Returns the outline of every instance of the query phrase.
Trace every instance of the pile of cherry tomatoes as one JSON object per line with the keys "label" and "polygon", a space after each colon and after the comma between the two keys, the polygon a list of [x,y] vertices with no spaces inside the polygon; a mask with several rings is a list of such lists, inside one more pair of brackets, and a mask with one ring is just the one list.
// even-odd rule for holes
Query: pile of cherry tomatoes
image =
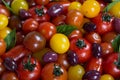
{"label": "pile of cherry tomatoes", "polygon": [[120,34],[119,36],[120,30],[120,0],[0,0],[0,80],[120,80]]}

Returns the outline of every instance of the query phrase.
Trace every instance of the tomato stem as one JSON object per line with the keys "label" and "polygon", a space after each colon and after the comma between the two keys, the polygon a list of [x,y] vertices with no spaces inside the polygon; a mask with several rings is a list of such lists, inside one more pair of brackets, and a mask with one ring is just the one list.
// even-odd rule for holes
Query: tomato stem
{"label": "tomato stem", "polygon": [[76,43],[76,47],[77,46],[80,48],[86,47],[86,45],[84,41],[85,40],[82,40],[78,39]]}
{"label": "tomato stem", "polygon": [[102,19],[103,21],[110,22],[112,17],[111,15],[107,13],[103,13],[102,15]]}
{"label": "tomato stem", "polygon": [[28,69],[29,71],[33,71],[36,65],[36,62],[35,64],[31,64],[30,59],[31,59],[31,55],[29,55],[28,58],[27,63],[23,63],[24,69]]}
{"label": "tomato stem", "polygon": [[44,6],[42,6],[41,9],[36,8],[35,11],[38,15],[39,16],[43,16],[44,14]]}
{"label": "tomato stem", "polygon": [[63,73],[60,66],[55,64],[54,65],[53,73],[55,76],[59,76],[63,74]]}

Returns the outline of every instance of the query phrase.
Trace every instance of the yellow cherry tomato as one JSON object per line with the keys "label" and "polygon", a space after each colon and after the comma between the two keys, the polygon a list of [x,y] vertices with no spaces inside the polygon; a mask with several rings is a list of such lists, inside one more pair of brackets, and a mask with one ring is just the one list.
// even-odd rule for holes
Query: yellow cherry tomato
{"label": "yellow cherry tomato", "polygon": [[70,44],[68,37],[66,35],[59,33],[55,33],[57,34],[54,34],[50,40],[50,47],[56,52],[60,54],[62,54],[66,52],[67,52],[68,48],[69,50]]}
{"label": "yellow cherry tomato", "polygon": [[85,72],[84,68],[80,65],[76,65],[74,66],[70,66],[70,68],[68,70],[68,80],[82,80],[82,78],[85,73]]}
{"label": "yellow cherry tomato", "polygon": [[14,13],[18,15],[19,14],[19,10],[22,9],[28,10],[28,2],[27,4],[26,0],[13,0],[12,5],[11,3],[11,7]]}
{"label": "yellow cherry tomato", "polygon": [[0,14],[0,30],[1,30],[7,26],[8,24],[8,17],[3,14]]}
{"label": "yellow cherry tomato", "polygon": [[116,3],[115,6],[114,4],[110,10],[110,13],[116,17],[119,17],[120,19],[120,2]]}
{"label": "yellow cherry tomato", "polygon": [[83,4],[81,8],[81,11],[84,15],[85,16],[89,18],[92,18],[97,16],[100,11],[100,5],[98,1],[94,0],[86,0]]}
{"label": "yellow cherry tomato", "polygon": [[76,1],[75,1],[71,3],[70,4],[68,8],[68,12],[70,10],[75,10],[73,9],[80,11],[81,11],[81,3]]}
{"label": "yellow cherry tomato", "polygon": [[12,30],[8,27],[6,27],[1,30],[0,31],[0,37],[4,39],[11,31]]}
{"label": "yellow cherry tomato", "polygon": [[109,74],[105,74],[101,76],[100,80],[114,80],[114,78]]}

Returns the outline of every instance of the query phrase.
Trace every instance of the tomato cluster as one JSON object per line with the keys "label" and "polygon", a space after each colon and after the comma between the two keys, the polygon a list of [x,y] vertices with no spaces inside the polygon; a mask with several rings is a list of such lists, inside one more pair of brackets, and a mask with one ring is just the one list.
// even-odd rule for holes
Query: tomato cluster
{"label": "tomato cluster", "polygon": [[119,36],[120,30],[120,1],[118,0],[76,0],[19,0],[0,0],[0,80],[120,80],[120,34]]}

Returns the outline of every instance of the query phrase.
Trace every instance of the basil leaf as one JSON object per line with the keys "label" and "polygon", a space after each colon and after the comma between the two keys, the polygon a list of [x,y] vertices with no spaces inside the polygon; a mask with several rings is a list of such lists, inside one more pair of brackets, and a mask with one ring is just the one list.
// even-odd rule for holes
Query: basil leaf
{"label": "basil leaf", "polygon": [[64,24],[64,25],[57,26],[57,31],[58,33],[62,33],[66,35],[67,37],[73,30],[77,29],[75,26],[69,25]]}
{"label": "basil leaf", "polygon": [[6,39],[4,39],[7,45],[7,50],[8,50],[14,47],[16,43],[16,29],[14,29],[4,38]]}
{"label": "basil leaf", "polygon": [[113,1],[113,2],[108,4],[107,7],[104,8],[103,12],[108,12],[112,7],[113,6],[120,1],[120,0],[117,0]]}
{"label": "basil leaf", "polygon": [[113,40],[112,45],[112,46],[115,52],[120,52],[120,35],[119,35]]}

